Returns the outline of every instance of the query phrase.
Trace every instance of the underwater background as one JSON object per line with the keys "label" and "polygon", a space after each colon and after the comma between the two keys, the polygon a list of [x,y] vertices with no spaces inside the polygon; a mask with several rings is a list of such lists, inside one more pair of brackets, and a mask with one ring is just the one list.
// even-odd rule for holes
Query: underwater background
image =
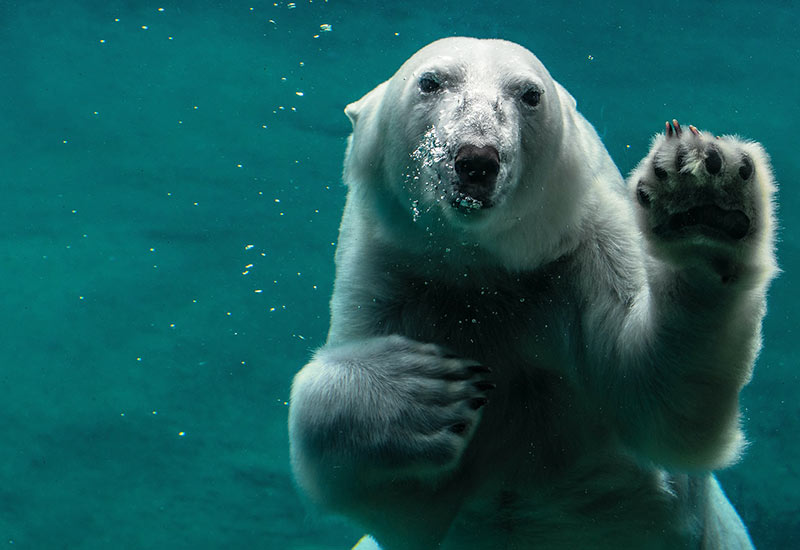
{"label": "underwater background", "polygon": [[798,284],[800,39],[796,30],[800,9],[795,1],[696,1],[648,2],[325,1],[269,2],[8,1],[0,0],[0,301],[4,318],[0,335],[0,545],[37,549],[170,548],[348,549],[360,536],[359,529],[306,507],[295,490],[288,467],[287,404],[292,376],[325,339],[338,224],[346,192],[339,177],[349,123],[341,110],[388,77],[416,50],[437,38],[453,35],[507,38],[531,49],[576,99],[625,174],[647,153],[649,139],[671,118],[719,133],[736,133],[762,142],[771,156],[779,185],[781,274],[771,289],[762,350],[753,380],[742,394],[743,421],[751,444],[740,463],[718,474],[759,548],[800,548],[800,380],[798,376]]}

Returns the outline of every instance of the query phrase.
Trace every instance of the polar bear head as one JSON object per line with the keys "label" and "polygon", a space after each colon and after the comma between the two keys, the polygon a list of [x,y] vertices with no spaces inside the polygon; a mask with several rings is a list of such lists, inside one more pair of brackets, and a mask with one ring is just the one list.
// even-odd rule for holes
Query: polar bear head
{"label": "polar bear head", "polygon": [[[369,211],[378,212],[381,223],[416,225],[428,238],[488,246],[510,267],[536,264],[564,251],[565,233],[580,215],[582,177],[573,173],[581,162],[573,153],[582,149],[575,131],[575,102],[551,77],[540,61],[524,47],[505,41],[455,37],[443,39],[426,46],[405,62],[394,76],[345,109],[354,127],[346,157],[344,178],[351,191],[369,199]],[[396,233],[408,240],[410,231],[404,229]]]}

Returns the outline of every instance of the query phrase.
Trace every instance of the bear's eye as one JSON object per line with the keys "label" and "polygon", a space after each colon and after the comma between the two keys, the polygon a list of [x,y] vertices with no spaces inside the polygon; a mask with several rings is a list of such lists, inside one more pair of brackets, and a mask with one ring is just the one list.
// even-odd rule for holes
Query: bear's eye
{"label": "bear's eye", "polygon": [[421,92],[426,93],[432,93],[437,91],[440,89],[441,85],[437,78],[432,75],[423,75],[419,80],[418,85]]}
{"label": "bear's eye", "polygon": [[521,97],[522,101],[529,106],[533,107],[537,106],[540,102],[542,92],[535,88],[529,88]]}

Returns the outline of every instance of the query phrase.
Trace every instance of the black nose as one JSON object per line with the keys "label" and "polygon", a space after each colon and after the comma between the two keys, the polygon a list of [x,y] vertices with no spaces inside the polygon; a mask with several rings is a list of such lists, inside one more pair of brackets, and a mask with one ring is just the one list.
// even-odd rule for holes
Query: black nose
{"label": "black nose", "polygon": [[464,145],[459,150],[455,158],[455,170],[461,184],[486,186],[494,183],[499,172],[500,166],[499,153],[494,147],[490,146],[479,147],[472,145]]}

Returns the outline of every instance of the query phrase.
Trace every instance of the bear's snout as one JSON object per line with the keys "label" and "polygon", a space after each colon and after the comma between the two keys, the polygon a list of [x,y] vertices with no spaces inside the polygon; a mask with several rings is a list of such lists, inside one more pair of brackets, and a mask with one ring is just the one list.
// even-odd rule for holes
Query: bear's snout
{"label": "bear's snout", "polygon": [[473,191],[478,191],[478,194],[485,194],[491,190],[497,178],[500,168],[500,161],[499,154],[496,148],[492,146],[484,146],[464,145],[458,151],[455,158],[455,169],[462,191],[474,196]]}

